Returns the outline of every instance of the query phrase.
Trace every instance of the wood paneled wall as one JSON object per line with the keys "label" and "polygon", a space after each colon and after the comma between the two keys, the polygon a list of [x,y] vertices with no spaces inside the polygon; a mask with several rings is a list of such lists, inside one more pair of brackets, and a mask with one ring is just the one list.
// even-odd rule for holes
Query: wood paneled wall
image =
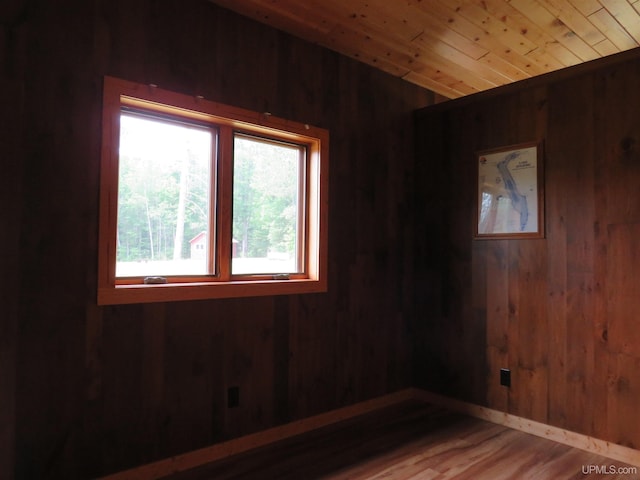
{"label": "wood paneled wall", "polygon": [[[570,70],[494,92],[423,109],[417,115],[418,152],[416,181],[424,186],[417,198],[416,218],[425,218],[422,228],[417,227],[416,256],[417,295],[415,375],[418,386],[640,450],[640,330],[639,326],[640,288],[636,273],[640,270],[640,88],[640,52],[635,52],[576,70]],[[543,139],[545,152],[546,239],[542,240],[473,240],[476,150]],[[512,370],[512,388],[498,385],[501,366]]]}
{"label": "wood paneled wall", "polygon": [[[2,216],[2,274],[12,278],[2,296],[2,338],[0,342],[0,478],[89,478],[159,459],[410,386],[410,318],[413,307],[413,209],[414,147],[412,112],[435,101],[432,93],[199,0],[65,0],[58,2],[15,1],[2,12],[2,87],[12,85],[5,119],[15,126],[4,136],[16,139],[3,154],[0,182],[3,204],[13,207],[6,221]],[[331,131],[329,292],[325,294],[107,307],[96,307],[97,230],[102,76],[116,76],[324,127]],[[241,406],[228,410],[225,396],[229,386],[239,386]]]}
{"label": "wood paneled wall", "polygon": [[[19,287],[18,289],[21,210],[21,204],[15,200],[21,196],[22,165],[14,160],[19,156],[19,124],[14,122],[19,117],[21,93],[17,84],[8,80],[4,75],[0,81],[0,112],[16,112],[17,115],[0,115],[0,142],[2,154],[0,178],[11,179],[11,182],[0,181],[0,218],[0,303],[1,307],[0,320],[0,478],[11,478],[10,474],[15,456],[15,401],[17,342]],[[5,72],[0,64],[0,74]]]}

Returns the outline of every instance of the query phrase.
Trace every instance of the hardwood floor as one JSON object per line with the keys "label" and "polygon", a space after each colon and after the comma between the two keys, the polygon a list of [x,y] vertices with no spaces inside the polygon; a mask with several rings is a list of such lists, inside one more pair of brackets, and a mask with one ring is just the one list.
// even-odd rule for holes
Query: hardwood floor
{"label": "hardwood floor", "polygon": [[498,480],[507,479],[530,480],[598,479],[619,480],[640,480],[640,468],[630,466],[587,452],[481,420],[450,412],[441,408],[415,401],[408,401],[371,414],[362,416],[187,471],[163,477],[164,480],[300,480],[315,479],[348,480],[381,479],[404,480]]}

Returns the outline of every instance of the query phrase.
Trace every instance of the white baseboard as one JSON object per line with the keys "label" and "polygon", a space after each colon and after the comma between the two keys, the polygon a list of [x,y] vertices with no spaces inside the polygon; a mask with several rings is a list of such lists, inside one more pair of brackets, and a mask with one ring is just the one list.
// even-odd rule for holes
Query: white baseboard
{"label": "white baseboard", "polygon": [[600,455],[612,460],[623,462],[635,466],[640,466],[640,451],[610,442],[560,428],[514,415],[473,404],[453,399],[415,388],[414,393],[415,398],[461,413],[540,437],[548,439],[569,446]]}

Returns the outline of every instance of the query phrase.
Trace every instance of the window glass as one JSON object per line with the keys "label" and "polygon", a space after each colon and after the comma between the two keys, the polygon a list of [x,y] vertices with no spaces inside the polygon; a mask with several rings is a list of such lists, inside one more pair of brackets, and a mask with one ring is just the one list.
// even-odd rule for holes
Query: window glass
{"label": "window glass", "polygon": [[118,182],[118,202],[116,277],[186,275],[210,274],[211,267],[209,247],[210,215],[212,146],[214,138],[213,131],[208,128],[156,118],[135,113],[123,112],[120,116],[120,140]]}
{"label": "window glass", "polygon": [[233,249],[232,274],[280,274],[299,273],[303,270],[304,240],[304,169],[305,149],[299,146],[236,133],[234,140],[233,211]]}

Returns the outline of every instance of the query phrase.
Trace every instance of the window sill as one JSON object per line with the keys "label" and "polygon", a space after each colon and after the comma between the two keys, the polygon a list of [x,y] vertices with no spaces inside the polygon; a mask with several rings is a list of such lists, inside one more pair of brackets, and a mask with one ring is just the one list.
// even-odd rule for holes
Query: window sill
{"label": "window sill", "polygon": [[98,288],[98,305],[108,305],[165,302],[262,296],[314,293],[327,292],[326,283],[316,279],[292,279],[290,280],[262,280],[219,282],[175,283],[149,285],[145,284],[125,285],[117,285],[112,287]]}

